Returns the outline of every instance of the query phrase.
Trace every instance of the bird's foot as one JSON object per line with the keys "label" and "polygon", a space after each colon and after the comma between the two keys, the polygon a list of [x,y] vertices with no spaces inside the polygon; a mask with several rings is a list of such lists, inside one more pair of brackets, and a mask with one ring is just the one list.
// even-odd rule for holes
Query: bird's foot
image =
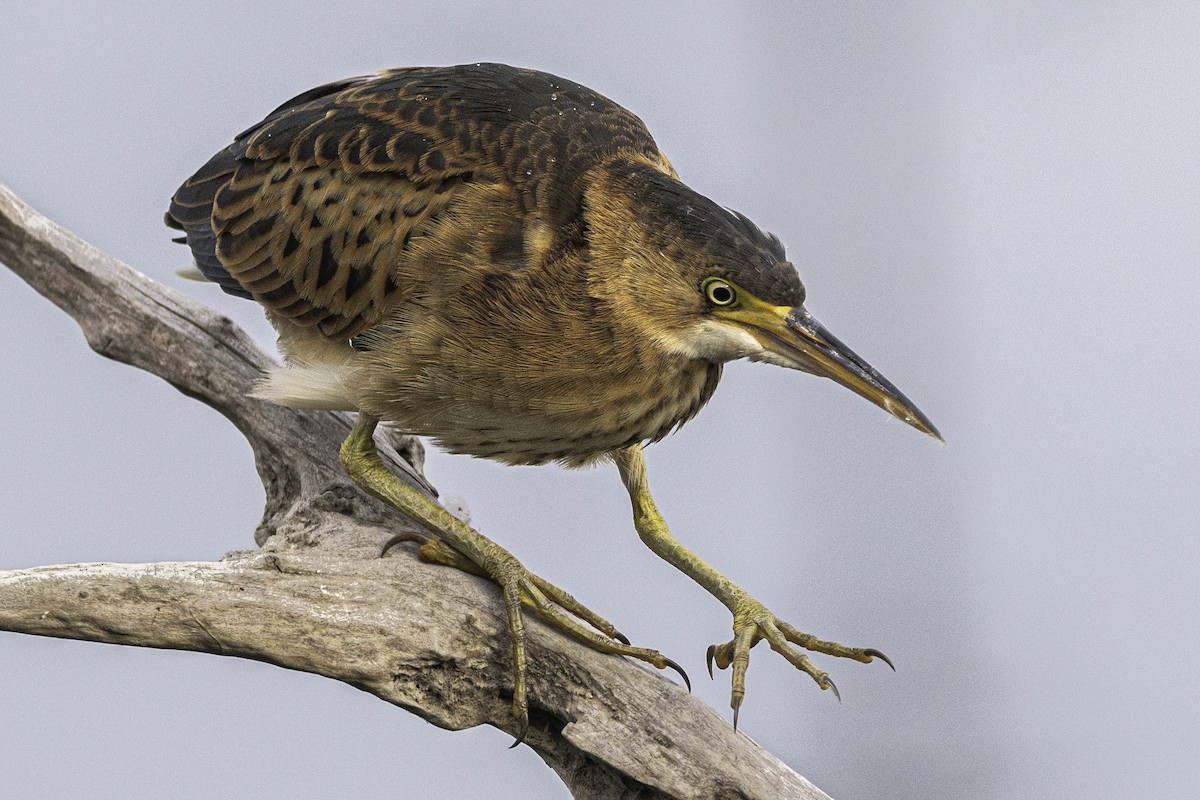
{"label": "bird's foot", "polygon": [[840,701],[840,693],[828,673],[816,667],[803,650],[869,663],[877,657],[894,670],[892,662],[880,651],[869,648],[857,648],[823,640],[799,630],[778,618],[757,601],[743,593],[734,605],[734,639],[726,643],[709,647],[706,656],[710,678],[714,662],[720,670],[733,666],[731,700],[734,727],[736,731],[739,711],[745,696],[745,678],[749,662],[749,650],[761,640],[766,639],[773,650],[780,654],[793,665],[813,678],[822,690],[831,690]]}
{"label": "bird's foot", "polygon": [[489,578],[500,586],[505,602],[513,645],[514,663],[513,713],[518,722],[519,731],[514,746],[524,740],[528,727],[525,638],[521,606],[529,607],[544,621],[600,652],[628,656],[651,664],[660,669],[671,668],[679,674],[690,692],[691,684],[687,675],[679,665],[656,650],[632,646],[629,641],[614,625],[579,602],[571,594],[529,571],[516,558],[501,548],[486,553],[481,565],[440,540],[412,534],[403,534],[392,538],[382,547],[381,556],[397,544],[407,541],[420,541],[418,553],[424,560],[456,568],[469,573]]}
{"label": "bird's foot", "polygon": [[429,534],[395,536],[384,546],[381,556],[399,542],[415,540],[421,542],[420,552],[424,558],[489,578],[501,587],[511,637],[513,660],[513,712],[519,730],[514,746],[524,740],[529,722],[526,680],[526,647],[522,606],[532,608],[542,619],[598,651],[637,658],[660,668],[673,668],[688,682],[681,668],[656,650],[635,647],[609,622],[585,607],[568,593],[528,571],[510,552],[486,537],[390,472],[379,456],[372,437],[379,420],[362,414],[341,448],[341,461],[346,471],[360,488],[408,516]]}

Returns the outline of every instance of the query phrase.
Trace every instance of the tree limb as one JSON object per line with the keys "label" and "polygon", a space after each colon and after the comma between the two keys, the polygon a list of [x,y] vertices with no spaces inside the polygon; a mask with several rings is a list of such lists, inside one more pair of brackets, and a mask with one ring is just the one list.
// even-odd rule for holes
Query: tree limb
{"label": "tree limb", "polygon": [[[452,731],[486,723],[512,732],[509,643],[503,607],[492,583],[456,571],[422,563],[403,547],[384,560],[376,556],[381,543],[412,523],[355,489],[338,465],[337,452],[351,425],[345,415],[289,409],[252,398],[247,393],[270,361],[232,321],[131,269],[54,225],[0,186],[0,260],[79,323],[91,347],[101,354],[147,370],[224,414],[249,439],[266,492],[265,514],[254,536],[262,551],[236,551],[217,563],[85,564],[0,571],[0,630],[148,647],[190,650],[255,659],[344,681]],[[595,652],[531,619],[528,623],[531,730],[526,740],[579,798],[820,798],[828,797],[674,683],[640,664]],[[421,446],[409,437],[393,437],[390,465],[414,486],[436,495],[420,473]]]}

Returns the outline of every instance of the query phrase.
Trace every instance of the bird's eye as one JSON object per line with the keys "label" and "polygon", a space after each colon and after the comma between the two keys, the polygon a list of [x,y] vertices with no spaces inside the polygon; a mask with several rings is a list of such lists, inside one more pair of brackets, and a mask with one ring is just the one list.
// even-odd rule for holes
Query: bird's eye
{"label": "bird's eye", "polygon": [[702,287],[706,297],[713,305],[721,307],[728,307],[734,304],[737,299],[736,291],[732,285],[719,278],[712,277],[707,279],[703,282]]}

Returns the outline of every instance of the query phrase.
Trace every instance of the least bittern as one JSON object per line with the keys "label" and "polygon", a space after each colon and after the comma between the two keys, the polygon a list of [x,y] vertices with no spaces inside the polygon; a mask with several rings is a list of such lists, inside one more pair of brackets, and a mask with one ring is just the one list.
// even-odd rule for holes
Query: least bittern
{"label": "least bittern", "polygon": [[731,703],[736,726],[751,648],[762,639],[825,689],[837,687],[803,650],[868,662],[882,653],[816,639],[781,620],[672,537],[649,492],[643,449],[691,419],[712,396],[726,361],[748,358],[831,378],[926,434],[940,438],[930,421],[888,381],[816,322],[804,307],[805,289],[778,239],[684,185],[637,116],[587,88],[551,75],[494,64],[398,69],[321,86],[286,102],[212,158],[174,195],[166,222],[182,231],[201,272],[228,292],[260,302],[277,329],[287,364],[267,375],[257,393],[290,406],[359,412],[359,421],[342,448],[342,464],[359,486],[413,517],[430,535],[419,551],[427,559],[486,575],[501,587],[510,625],[514,665],[513,711],[522,735],[528,724],[522,606],[596,650],[634,657],[661,668],[675,665],[656,650],[631,646],[613,625],[520,564],[513,556],[387,471],[374,448],[373,431],[380,420],[433,440],[446,450],[518,464],[615,462],[632,501],[636,529],[648,547],[703,586],[733,613],[733,640],[708,649],[709,666],[733,667]]}

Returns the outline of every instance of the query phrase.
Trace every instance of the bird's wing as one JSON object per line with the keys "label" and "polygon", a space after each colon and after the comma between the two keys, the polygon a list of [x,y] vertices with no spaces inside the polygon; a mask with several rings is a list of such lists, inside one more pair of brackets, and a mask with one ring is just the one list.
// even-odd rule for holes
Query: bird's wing
{"label": "bird's wing", "polygon": [[217,154],[178,190],[167,218],[184,229],[200,270],[233,293],[258,300],[276,314],[302,325],[316,325],[330,338],[346,338],[379,319],[391,295],[399,288],[395,268],[419,225],[443,209],[471,166],[450,160],[422,124],[370,108],[373,95],[360,93],[373,79],[354,79],[311,90],[280,107],[261,123],[240,135],[234,144]]}
{"label": "bird's wing", "polygon": [[463,67],[395,70],[318,87],[290,100],[217,154],[176,192],[167,215],[168,225],[184,230],[200,271],[230,292],[262,303],[279,316],[319,329],[330,338],[347,338],[379,321],[396,293],[412,291],[405,278],[431,266],[406,264],[416,258],[412,241],[443,215],[467,183],[487,183],[511,200],[513,215],[540,215],[539,231],[569,237],[582,203],[581,177],[598,159],[624,149],[662,157],[638,118],[585,87],[541,73],[493,65],[468,65]]}

